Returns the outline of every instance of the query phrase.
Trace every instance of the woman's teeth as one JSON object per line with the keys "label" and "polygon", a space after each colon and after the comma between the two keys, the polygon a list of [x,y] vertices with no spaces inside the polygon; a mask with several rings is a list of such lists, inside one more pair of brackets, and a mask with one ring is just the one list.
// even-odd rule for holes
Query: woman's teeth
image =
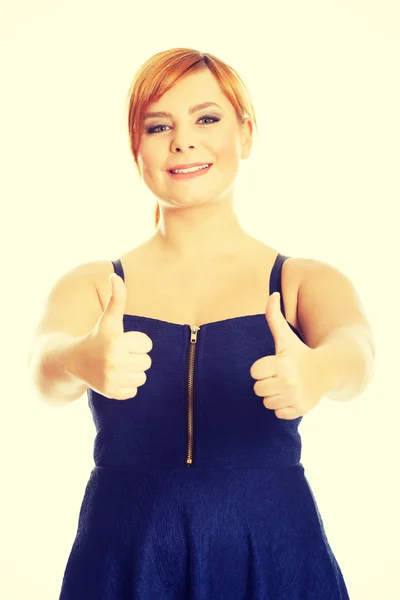
{"label": "woman's teeth", "polygon": [[203,166],[185,169],[173,170],[170,171],[175,174],[182,173],[187,173],[194,172],[198,170],[209,168],[210,165],[203,165]]}

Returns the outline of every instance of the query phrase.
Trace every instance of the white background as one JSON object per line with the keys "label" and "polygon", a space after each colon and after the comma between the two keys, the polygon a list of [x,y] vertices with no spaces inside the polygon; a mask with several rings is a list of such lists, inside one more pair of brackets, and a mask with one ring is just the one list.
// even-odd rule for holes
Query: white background
{"label": "white background", "polygon": [[400,4],[395,0],[345,0],[265,2],[131,2],[3,0],[0,12],[0,118],[2,283],[1,288],[2,351],[1,488],[0,597],[5,600],[53,600],[58,597],[63,573],[76,531],[80,503],[93,462],[92,451],[95,431],[86,396],[59,410],[40,404],[29,381],[26,364],[34,328],[51,284],[69,269],[90,260],[113,260],[153,235],[155,198],[137,178],[128,142],[125,101],[132,78],[141,64],[156,52],[175,47],[187,47],[212,53],[233,66],[242,76],[250,92],[260,129],[250,160],[243,161],[236,188],[236,207],[241,223],[249,233],[288,256],[309,257],[332,264],[344,272],[356,286],[374,331],[377,349],[375,378],[365,392],[353,401],[341,403],[324,398],[299,425],[303,440],[302,461],[318,502],[330,544],[341,567],[352,600],[394,600],[400,598],[399,449],[400,394],[399,389],[399,274]]}

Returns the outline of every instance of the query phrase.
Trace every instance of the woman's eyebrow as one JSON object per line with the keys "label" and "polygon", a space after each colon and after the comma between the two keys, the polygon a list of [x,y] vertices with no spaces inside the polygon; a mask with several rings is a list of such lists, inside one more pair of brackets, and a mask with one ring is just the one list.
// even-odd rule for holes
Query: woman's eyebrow
{"label": "woman's eyebrow", "polygon": [[[208,101],[195,105],[193,107],[189,107],[188,114],[190,115],[202,109],[206,108],[210,106],[215,106],[221,108],[223,108],[216,103],[211,101]],[[164,117],[168,117],[172,118],[173,115],[171,113],[163,111],[159,111],[155,112],[149,112],[145,114],[145,119],[156,117],[157,118]]]}

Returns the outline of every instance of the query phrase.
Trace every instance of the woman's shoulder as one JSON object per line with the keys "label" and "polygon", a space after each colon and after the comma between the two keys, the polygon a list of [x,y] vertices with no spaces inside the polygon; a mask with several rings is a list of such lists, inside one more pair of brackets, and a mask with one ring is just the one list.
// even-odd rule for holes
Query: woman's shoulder
{"label": "woman's shoulder", "polygon": [[139,251],[141,247],[141,245],[118,256],[113,256],[106,259],[100,259],[91,261],[80,265],[79,267],[82,271],[95,277],[105,278],[108,279],[108,276],[115,271],[113,262],[120,261],[123,268],[127,269],[134,259],[138,258]]}
{"label": "woman's shoulder", "polygon": [[[131,271],[134,261],[140,265],[138,253],[140,246],[118,256],[114,256],[107,259],[99,259],[82,264],[79,268],[81,272],[91,278],[96,288],[100,301],[104,308],[108,300],[111,289],[109,279],[110,274],[117,272],[112,262],[121,261],[124,282]],[[117,274],[120,274],[119,269]]]}

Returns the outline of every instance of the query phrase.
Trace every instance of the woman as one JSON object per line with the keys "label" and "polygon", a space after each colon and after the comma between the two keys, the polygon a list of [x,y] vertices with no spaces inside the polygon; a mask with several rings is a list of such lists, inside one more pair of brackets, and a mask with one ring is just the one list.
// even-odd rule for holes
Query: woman
{"label": "woman", "polygon": [[184,599],[207,600],[344,600],[349,598],[341,571],[327,539],[321,517],[301,463],[301,440],[298,430],[302,417],[325,396],[342,401],[362,393],[373,375],[374,339],[359,297],[350,281],[335,268],[316,260],[287,257],[244,232],[234,211],[234,182],[242,159],[250,157],[255,117],[245,86],[235,71],[216,57],[180,47],[154,55],[138,71],[129,95],[129,131],[133,156],[143,180],[157,198],[156,232],[144,243],[116,259],[81,265],[62,277],[52,288],[39,329],[34,358],[37,386],[45,401],[70,402],[87,392],[97,432],[94,448],[94,465],[83,498],[76,537],[65,569],[60,600]]}

